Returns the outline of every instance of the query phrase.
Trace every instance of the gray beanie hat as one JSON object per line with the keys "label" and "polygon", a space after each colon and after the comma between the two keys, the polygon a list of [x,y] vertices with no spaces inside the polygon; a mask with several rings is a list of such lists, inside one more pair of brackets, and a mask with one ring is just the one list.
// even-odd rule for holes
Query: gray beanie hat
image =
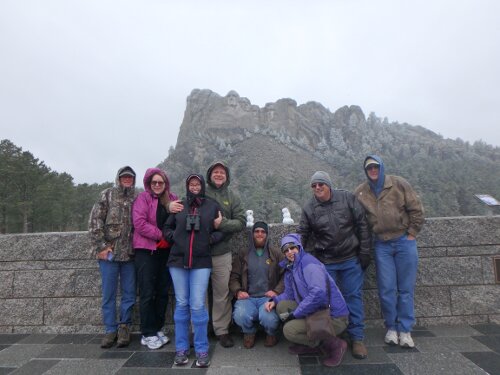
{"label": "gray beanie hat", "polygon": [[331,190],[332,188],[332,182],[330,177],[328,173],[323,171],[316,171],[313,175],[311,179],[311,184],[316,183],[323,183],[327,185]]}

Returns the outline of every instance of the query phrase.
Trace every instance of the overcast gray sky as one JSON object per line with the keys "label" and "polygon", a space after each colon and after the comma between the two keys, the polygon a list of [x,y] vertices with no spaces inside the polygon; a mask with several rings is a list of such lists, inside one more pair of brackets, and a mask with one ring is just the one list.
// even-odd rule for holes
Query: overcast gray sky
{"label": "overcast gray sky", "polygon": [[440,0],[426,1],[382,0],[193,1],[113,0],[0,0],[0,139],[6,138],[33,154],[54,170],[71,173],[76,183],[112,181],[117,169],[124,164],[131,164],[141,177],[147,167],[156,165],[167,156],[169,147],[175,145],[187,98],[193,88],[210,89],[224,96],[232,89],[259,106],[287,97],[302,103],[315,100],[333,111],[344,105],[360,105],[367,116],[371,111],[390,120],[423,126],[448,138],[472,141],[481,140],[500,147],[499,113],[500,109],[500,0]]}

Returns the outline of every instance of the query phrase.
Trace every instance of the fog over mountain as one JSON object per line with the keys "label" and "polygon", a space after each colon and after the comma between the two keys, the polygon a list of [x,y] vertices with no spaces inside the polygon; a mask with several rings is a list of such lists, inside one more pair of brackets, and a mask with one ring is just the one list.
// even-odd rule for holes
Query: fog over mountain
{"label": "fog over mountain", "polygon": [[352,190],[365,179],[362,163],[366,155],[373,153],[380,155],[385,161],[387,174],[396,174],[407,178],[423,198],[427,216],[447,216],[485,214],[485,209],[472,194],[485,193],[500,197],[500,148],[478,142],[472,143],[447,139],[423,127],[389,121],[378,117],[373,113],[366,115],[358,105],[344,106],[332,112],[319,103],[313,101],[298,106],[294,99],[285,98],[261,107],[252,104],[250,100],[231,90],[225,97],[212,91],[196,89],[189,95],[176,146],[171,148],[168,157],[159,165],[166,169],[173,183],[173,189],[181,195],[185,194],[183,179],[191,172],[204,173],[211,162],[218,159],[225,159],[231,167],[231,186],[240,193],[245,209],[254,209],[256,219],[280,221],[282,207],[288,206],[296,221],[302,205],[311,194],[309,186],[310,177],[317,169],[329,172],[336,188]]}

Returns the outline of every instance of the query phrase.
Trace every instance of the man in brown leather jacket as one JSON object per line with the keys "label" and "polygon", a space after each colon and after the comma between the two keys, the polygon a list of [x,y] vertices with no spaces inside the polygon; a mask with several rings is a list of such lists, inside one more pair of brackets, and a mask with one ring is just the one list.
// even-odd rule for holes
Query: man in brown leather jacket
{"label": "man in brown leather jacket", "polygon": [[356,197],[365,208],[368,220],[374,235],[375,258],[377,273],[377,282],[381,307],[387,332],[385,338],[385,342],[390,345],[398,345],[402,347],[413,348],[414,344],[411,335],[412,328],[415,323],[414,306],[414,294],[418,262],[418,253],[416,243],[416,237],[424,223],[423,207],[417,194],[408,182],[402,177],[390,175],[385,175],[384,164],[381,158],[375,155],[371,155],[365,158],[363,165],[367,177],[367,181],[358,186],[355,191]]}

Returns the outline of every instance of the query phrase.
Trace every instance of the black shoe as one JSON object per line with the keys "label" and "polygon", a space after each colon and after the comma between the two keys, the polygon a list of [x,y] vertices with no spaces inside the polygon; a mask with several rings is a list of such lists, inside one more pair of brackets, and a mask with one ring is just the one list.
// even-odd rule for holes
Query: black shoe
{"label": "black shoe", "polygon": [[234,343],[230,335],[228,334],[221,334],[223,335],[218,335],[217,338],[221,346],[226,348],[233,347],[234,345]]}

